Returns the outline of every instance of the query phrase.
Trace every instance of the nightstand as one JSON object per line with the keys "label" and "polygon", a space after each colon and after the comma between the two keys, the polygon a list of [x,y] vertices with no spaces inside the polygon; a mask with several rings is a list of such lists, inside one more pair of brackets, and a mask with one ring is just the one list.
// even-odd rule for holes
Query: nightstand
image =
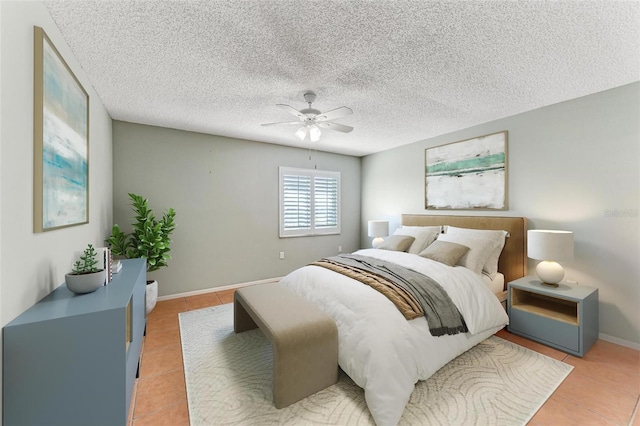
{"label": "nightstand", "polygon": [[536,277],[527,276],[508,283],[507,310],[509,317],[509,323],[508,330],[513,333],[558,349],[573,355],[582,357],[597,340],[599,331],[598,289],[585,286],[561,284],[557,287],[544,286]]}

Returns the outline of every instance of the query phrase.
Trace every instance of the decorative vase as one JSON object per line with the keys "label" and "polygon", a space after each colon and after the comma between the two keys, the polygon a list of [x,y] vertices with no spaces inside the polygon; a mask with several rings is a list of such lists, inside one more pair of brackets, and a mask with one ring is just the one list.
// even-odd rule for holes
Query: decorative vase
{"label": "decorative vase", "polygon": [[106,281],[106,270],[101,270],[97,272],[82,274],[77,274],[69,273],[65,275],[65,282],[68,289],[77,294],[81,294],[90,293],[96,291],[99,287],[104,285]]}
{"label": "decorative vase", "polygon": [[158,291],[158,282],[154,280],[152,281],[147,281],[146,290],[146,316],[152,311],[155,306],[157,301]]}

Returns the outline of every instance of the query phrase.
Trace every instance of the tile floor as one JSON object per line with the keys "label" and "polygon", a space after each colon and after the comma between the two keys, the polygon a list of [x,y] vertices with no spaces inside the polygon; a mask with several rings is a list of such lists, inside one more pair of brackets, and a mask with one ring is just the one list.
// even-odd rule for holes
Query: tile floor
{"label": "tile floor", "polygon": [[[509,333],[503,330],[496,334],[505,339],[572,365],[574,369],[571,373],[530,421],[529,425],[619,425],[640,426],[639,400],[640,394],[640,351],[635,350],[599,340],[583,358],[575,357]],[[129,426],[163,425],[180,426],[189,424],[186,390],[183,368],[178,318],[178,313],[233,302],[233,289],[214,293],[175,299],[159,302],[148,318],[147,332],[143,347],[139,378],[136,382],[130,413]]]}

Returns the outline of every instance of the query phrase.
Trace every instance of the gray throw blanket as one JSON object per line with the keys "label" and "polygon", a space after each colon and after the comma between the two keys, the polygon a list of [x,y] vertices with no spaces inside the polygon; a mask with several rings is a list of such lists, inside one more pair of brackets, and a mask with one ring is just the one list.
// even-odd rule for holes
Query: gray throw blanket
{"label": "gray throw blanket", "polygon": [[[367,284],[384,294],[398,307],[406,318],[410,319],[424,315],[428,323],[432,336],[450,335],[467,332],[468,329],[461,314],[444,289],[433,279],[425,275],[394,263],[359,255],[345,254],[323,259],[312,264],[317,266],[321,266],[338,272]],[[421,309],[421,313],[409,316],[404,311],[397,301],[403,299],[405,303],[411,304],[410,299],[417,301]],[[408,293],[408,298],[397,294],[397,290]]]}

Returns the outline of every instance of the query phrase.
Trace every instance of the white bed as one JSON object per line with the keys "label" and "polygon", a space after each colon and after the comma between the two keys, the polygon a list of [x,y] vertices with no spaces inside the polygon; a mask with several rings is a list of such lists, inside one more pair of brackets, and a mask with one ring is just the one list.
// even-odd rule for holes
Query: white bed
{"label": "white bed", "polygon": [[[319,266],[305,266],[284,277],[281,282],[298,294],[313,302],[334,319],[338,327],[340,367],[365,391],[365,398],[369,409],[378,426],[390,426],[398,423],[416,382],[428,378],[448,362],[496,332],[507,324],[508,318],[494,291],[489,288],[492,283],[498,291],[499,280],[514,279],[511,268],[500,278],[486,281],[481,274],[461,266],[451,266],[410,253],[366,248],[354,254],[392,262],[428,275],[443,287],[462,315],[469,330],[467,333],[432,337],[426,319],[422,317],[407,321],[393,303],[378,291],[353,279]],[[438,221],[453,218],[445,224],[471,228],[477,220],[457,222],[462,217],[446,216],[403,216],[403,224],[434,226],[427,218]],[[514,237],[514,227],[517,241],[511,240],[509,248],[502,249],[511,255],[514,243],[523,247],[526,222],[521,218],[492,218],[519,221],[508,228],[501,221],[490,229],[504,229]],[[518,256],[523,276],[526,271],[523,248]]]}

